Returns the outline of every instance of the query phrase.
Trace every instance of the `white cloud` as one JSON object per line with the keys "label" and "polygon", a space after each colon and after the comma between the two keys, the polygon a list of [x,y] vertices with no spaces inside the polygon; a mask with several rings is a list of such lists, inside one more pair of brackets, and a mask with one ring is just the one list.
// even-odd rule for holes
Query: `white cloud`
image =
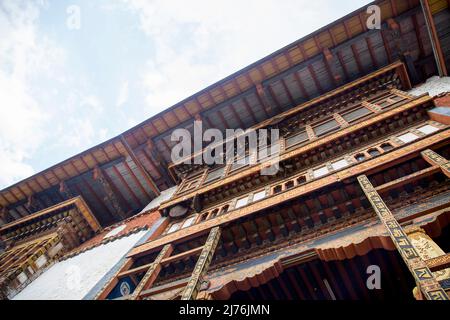
{"label": "white cloud", "polygon": [[128,7],[139,15],[141,29],[146,33],[153,44],[155,54],[149,58],[142,73],[143,84],[147,92],[147,103],[155,112],[168,107],[228,75],[301,37],[306,35],[362,5],[368,1],[358,0],[343,2],[320,0],[313,1],[301,0],[248,0],[244,1],[234,0],[221,1],[199,0],[192,0],[188,2],[181,0],[152,0],[124,0]]}
{"label": "white cloud", "polygon": [[[132,68],[127,68],[127,75],[120,75],[119,79],[130,79],[119,84],[117,94],[107,91],[99,79],[95,52],[91,55],[83,46],[96,39],[94,34],[68,32],[65,27],[45,35],[45,27],[54,27],[56,18],[41,22],[40,11],[48,10],[46,17],[57,14],[59,7],[51,6],[45,1],[0,0],[0,188],[27,177],[35,171],[31,164],[39,163],[41,169],[98,143],[119,127],[113,117],[125,119],[120,124],[133,125],[142,121],[142,115],[160,111],[281,47],[354,9],[366,1],[360,0],[351,0],[344,2],[317,0],[313,2],[302,0],[248,0],[244,1],[230,0],[224,1],[192,0],[188,2],[180,0],[155,0],[151,1],[135,0],[118,0],[114,3],[85,6],[86,10],[102,9],[107,16],[116,10],[139,15],[139,28],[148,36],[147,59],[137,61],[142,67],[136,71]],[[136,106],[134,114],[124,112],[124,108],[117,108],[131,102]],[[121,29],[132,40],[135,31],[133,24]],[[108,53],[110,41],[106,36],[100,48]],[[147,104],[147,110],[142,110],[139,105],[142,94]],[[130,48],[130,59],[141,59],[142,55],[133,53]],[[98,23],[106,21],[99,10]],[[115,105],[117,114],[111,114]],[[109,69],[116,70],[112,63]]]}
{"label": "white cloud", "polygon": [[33,88],[31,84],[36,73],[48,73],[51,69],[51,61],[57,61],[62,59],[62,52],[52,47],[47,38],[38,38],[35,26],[35,22],[39,15],[39,9],[33,4],[24,4],[14,1],[2,1],[3,10],[0,10],[0,28],[3,37],[0,43],[0,178],[0,188],[32,174],[34,170],[26,161],[42,142],[45,135],[45,125],[48,117],[34,96]]}
{"label": "white cloud", "polygon": [[[97,143],[106,136],[107,130],[98,128],[93,121],[105,110],[101,99],[91,92],[89,81],[78,77],[66,62],[68,53],[39,29],[41,11],[49,7],[44,1],[31,2],[7,0],[0,3],[0,80],[0,189],[27,177],[36,172],[32,164],[39,163],[47,166],[61,160],[60,156],[71,155]],[[37,159],[37,153],[41,158]]]}
{"label": "white cloud", "polygon": [[124,81],[120,87],[118,97],[117,96],[116,106],[119,107],[126,103],[128,99],[129,93],[129,85],[128,81]]}

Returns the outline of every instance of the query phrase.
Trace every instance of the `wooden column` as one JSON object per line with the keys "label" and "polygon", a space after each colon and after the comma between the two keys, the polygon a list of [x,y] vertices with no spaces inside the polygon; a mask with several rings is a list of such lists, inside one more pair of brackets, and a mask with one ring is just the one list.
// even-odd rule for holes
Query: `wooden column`
{"label": "wooden column", "polygon": [[208,270],[210,264],[213,258],[216,248],[221,236],[221,232],[219,227],[214,227],[216,228],[211,229],[205,244],[195,266],[192,274],[182,294],[181,300],[196,300],[202,281]]}
{"label": "wooden column", "polygon": [[434,56],[440,78],[448,75],[444,56],[438,35],[436,29],[434,21],[429,5],[428,0],[420,0],[421,5],[424,15],[425,22],[432,47]]}
{"label": "wooden column", "polygon": [[422,151],[421,154],[425,161],[426,161],[433,166],[439,166],[443,173],[448,177],[450,177],[450,161],[449,161],[435,152],[429,149]]}
{"label": "wooden column", "polygon": [[139,283],[136,288],[130,296],[129,300],[135,300],[139,299],[139,296],[143,290],[148,289],[153,283],[156,279],[161,269],[161,261],[166,258],[171,254],[173,250],[173,246],[170,244],[166,244],[162,249],[158,255],[155,260],[150,266],[142,279]]}
{"label": "wooden column", "polygon": [[384,225],[398,251],[415,279],[418,286],[425,297],[429,300],[449,300],[448,296],[434,276],[424,261],[419,255],[404,231],[371,183],[365,175],[358,176],[358,181],[363,191],[374,209],[380,220]]}

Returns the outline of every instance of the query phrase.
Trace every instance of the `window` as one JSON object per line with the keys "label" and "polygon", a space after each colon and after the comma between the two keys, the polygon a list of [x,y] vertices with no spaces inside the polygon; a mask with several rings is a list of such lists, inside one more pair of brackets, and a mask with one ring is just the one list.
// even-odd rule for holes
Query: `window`
{"label": "window", "polygon": [[406,100],[405,99],[405,98],[398,96],[394,94],[392,94],[387,97],[381,98],[382,99],[377,99],[374,101],[371,102],[373,103],[381,107],[381,108],[385,108],[390,106],[400,101]]}
{"label": "window", "polygon": [[220,215],[227,213],[229,209],[229,205],[225,205],[225,206],[221,208],[220,213]]}
{"label": "window", "polygon": [[253,201],[258,201],[265,198],[266,192],[265,190],[263,190],[256,192],[253,196]]}
{"label": "window", "polygon": [[313,173],[314,177],[317,178],[327,174],[329,171],[327,167],[325,166],[322,167],[314,170]]}
{"label": "window", "polygon": [[47,262],[48,261],[46,256],[44,254],[40,256],[35,262],[36,266],[39,268],[43,267]]}
{"label": "window", "polygon": [[362,107],[349,112],[342,115],[342,116],[346,122],[350,123],[359,119],[373,112],[370,111],[370,110],[364,107]]}
{"label": "window", "polygon": [[242,207],[246,205],[247,205],[248,201],[248,196],[246,196],[246,197],[238,199],[236,203],[236,206],[234,207],[238,208]]}
{"label": "window", "polygon": [[196,216],[193,216],[185,220],[181,228],[185,228],[190,226],[195,222],[196,218]]}
{"label": "window", "polygon": [[330,132],[340,127],[338,123],[335,119],[332,119],[328,121],[318,125],[313,128],[314,132],[316,136],[320,136]]}
{"label": "window", "polygon": [[301,185],[305,183],[306,183],[306,178],[305,176],[301,176],[296,179],[297,185]]}
{"label": "window", "polygon": [[209,218],[211,219],[217,216],[217,215],[219,211],[219,209],[214,209],[211,213]]}
{"label": "window", "polygon": [[373,149],[369,149],[368,152],[371,157],[374,157],[380,155],[380,153],[378,149],[372,148]]}
{"label": "window", "polygon": [[167,233],[171,233],[176,231],[180,229],[181,225],[181,222],[177,222],[179,223],[173,223],[168,230]]}
{"label": "window", "polygon": [[418,132],[419,131],[425,134],[430,134],[434,132],[439,130],[439,129],[431,125],[427,125],[429,124],[423,126],[419,128],[418,127]]}
{"label": "window", "polygon": [[308,140],[308,136],[306,132],[307,131],[305,131],[289,137],[287,138],[286,139],[286,147],[290,147],[297,144],[304,142]]}
{"label": "window", "polygon": [[415,140],[418,139],[418,136],[412,133],[408,133],[398,136],[398,140],[399,138],[402,142],[407,143]]}
{"label": "window", "polygon": [[385,152],[393,149],[393,146],[389,143],[385,143],[381,145],[381,147]]}
{"label": "window", "polygon": [[347,161],[348,160],[342,159],[338,161],[332,163],[332,166],[334,170],[338,170],[345,167],[349,165]]}
{"label": "window", "polygon": [[217,180],[223,176],[225,169],[225,167],[223,167],[216,170],[210,171],[207,176],[205,180],[205,183],[211,182]]}
{"label": "window", "polygon": [[22,284],[26,282],[28,279],[27,275],[23,272],[21,272],[17,277],[18,281]]}
{"label": "window", "polygon": [[274,187],[273,192],[275,194],[280,193],[282,190],[282,186],[280,185],[278,185]]}
{"label": "window", "polygon": [[208,213],[204,213],[202,215],[201,213],[200,219],[199,217],[198,223],[205,221]]}
{"label": "window", "polygon": [[361,153],[356,155],[355,154],[355,159],[359,162],[364,161],[365,159],[365,155]]}
{"label": "window", "polygon": [[290,189],[294,187],[294,181],[289,181],[285,184],[285,188],[287,189]]}

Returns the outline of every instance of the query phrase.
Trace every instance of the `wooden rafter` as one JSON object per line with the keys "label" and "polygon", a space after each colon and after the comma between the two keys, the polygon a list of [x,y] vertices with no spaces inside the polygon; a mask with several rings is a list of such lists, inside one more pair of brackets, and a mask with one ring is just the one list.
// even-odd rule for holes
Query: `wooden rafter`
{"label": "wooden rafter", "polygon": [[149,174],[145,169],[142,164],[136,156],[131,148],[123,136],[122,135],[120,140],[122,145],[123,146],[126,153],[132,160],[143,177],[156,196],[160,195],[160,190],[154,182],[152,178]]}
{"label": "wooden rafter", "polygon": [[426,25],[434,55],[437,68],[438,72],[441,77],[448,76],[447,68],[444,56],[434,21],[433,15],[432,15],[428,0],[420,0],[421,5],[424,15]]}

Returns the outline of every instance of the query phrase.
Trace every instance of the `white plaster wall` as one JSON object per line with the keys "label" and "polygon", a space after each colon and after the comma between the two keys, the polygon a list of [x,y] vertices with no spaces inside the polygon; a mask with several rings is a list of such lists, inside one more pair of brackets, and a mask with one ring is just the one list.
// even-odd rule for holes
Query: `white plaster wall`
{"label": "white plaster wall", "polygon": [[429,78],[425,83],[418,86],[409,91],[409,93],[417,96],[425,93],[429,93],[429,95],[433,97],[445,92],[450,92],[450,77],[443,77],[441,78],[437,76],[432,76],[434,77]]}
{"label": "white plaster wall", "polygon": [[175,192],[177,188],[177,186],[175,186],[161,192],[159,196],[152,200],[140,213],[149,211],[150,210],[159,207],[159,205],[163,202],[168,200],[172,197]]}
{"label": "white plaster wall", "polygon": [[136,243],[147,231],[142,231],[137,233],[133,234],[94,248],[63,261],[57,263],[52,266],[12,299],[14,300],[81,300],[108,272]]}

